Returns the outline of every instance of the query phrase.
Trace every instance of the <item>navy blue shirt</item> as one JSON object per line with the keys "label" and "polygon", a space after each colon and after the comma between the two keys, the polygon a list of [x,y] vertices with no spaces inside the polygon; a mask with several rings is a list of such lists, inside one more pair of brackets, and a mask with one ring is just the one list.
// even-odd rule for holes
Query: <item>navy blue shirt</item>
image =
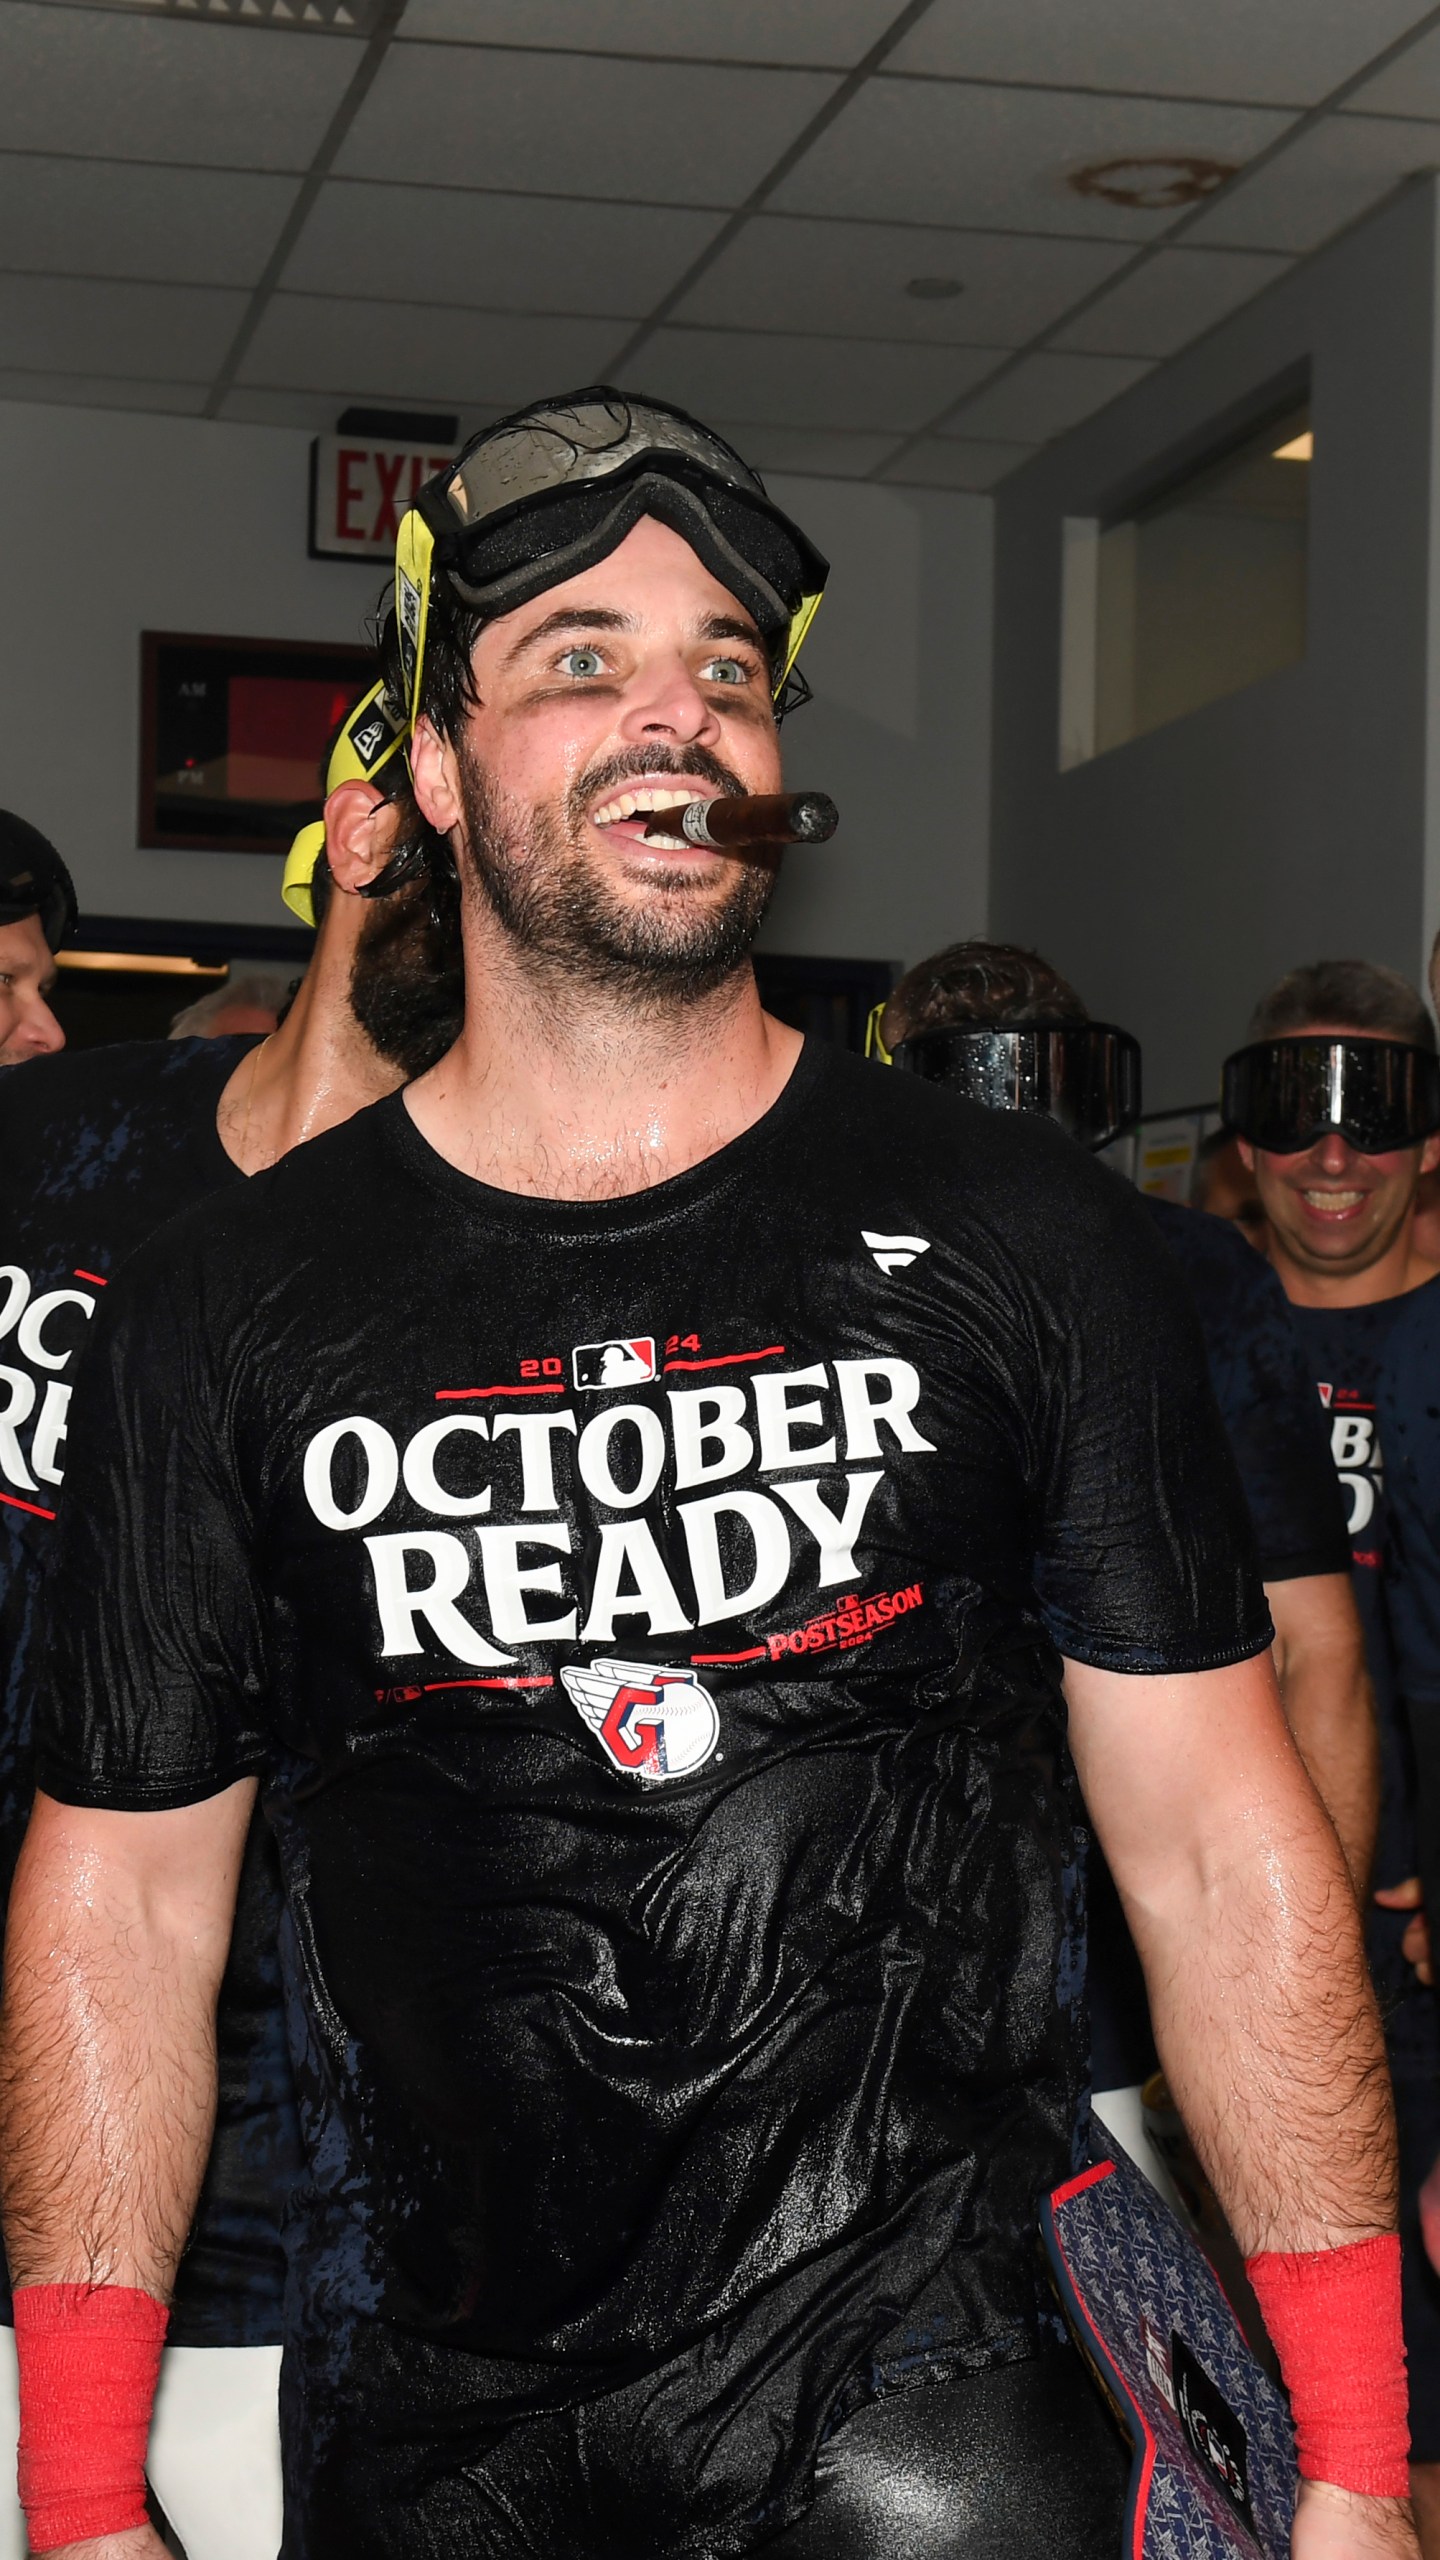
{"label": "navy blue shirt", "polygon": [[[33,1695],[44,1647],[45,1585],[65,1469],[70,1407],[93,1317],[115,1272],[133,1250],[176,1213],[208,1194],[242,1186],[244,1178],[221,1146],[215,1118],[222,1089],[253,1040],[124,1043],[60,1055],[0,1074],[0,1901],[7,1899],[34,1792]],[[268,1827],[257,1821],[250,1836],[219,2017],[220,2102],[214,2146],[189,2249],[179,2271],[169,2334],[174,2344],[237,2346],[279,2342],[284,2279],[279,2225],[301,2158],[285,2038],[276,1942],[279,1914],[278,1862]]]}

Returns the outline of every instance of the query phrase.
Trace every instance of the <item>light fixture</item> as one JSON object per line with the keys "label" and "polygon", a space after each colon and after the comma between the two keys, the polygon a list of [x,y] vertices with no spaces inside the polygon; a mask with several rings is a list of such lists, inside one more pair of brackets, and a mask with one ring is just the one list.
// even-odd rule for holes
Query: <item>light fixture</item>
{"label": "light fixture", "polygon": [[920,300],[941,301],[958,297],[965,290],[962,281],[950,276],[917,275],[909,280],[904,288],[907,295]]}
{"label": "light fixture", "polygon": [[1272,459],[1297,462],[1309,462],[1314,459],[1314,431],[1306,429],[1273,452]]}
{"label": "light fixture", "polygon": [[63,970],[117,972],[195,977],[218,981],[228,976],[228,966],[204,964],[187,957],[83,950],[61,950],[54,955],[58,967]]}
{"label": "light fixture", "polygon": [[1065,181],[1072,191],[1130,209],[1172,211],[1208,199],[1237,174],[1239,163],[1188,154],[1156,154],[1124,157],[1088,165],[1070,173]]}

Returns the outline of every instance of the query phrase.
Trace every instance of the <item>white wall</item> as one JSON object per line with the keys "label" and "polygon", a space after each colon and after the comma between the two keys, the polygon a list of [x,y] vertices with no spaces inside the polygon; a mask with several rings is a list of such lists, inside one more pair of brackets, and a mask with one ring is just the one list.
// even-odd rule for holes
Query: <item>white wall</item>
{"label": "white wall", "polygon": [[[103,914],[254,925],[281,922],[276,857],[140,850],[135,842],[141,629],[356,642],[382,584],[373,569],[306,558],[307,437],[287,430],[14,403],[0,405],[0,555],[7,603],[0,632],[0,800],[52,835],[74,869],[82,905]],[[793,780],[829,789],[843,809],[843,830],[832,851],[793,855],[765,940],[776,951],[911,960],[947,936],[982,925],[987,861],[991,505],[986,499],[882,490],[827,480],[785,480],[774,491],[834,559],[834,582],[805,654],[817,702],[797,717],[786,744]]]}

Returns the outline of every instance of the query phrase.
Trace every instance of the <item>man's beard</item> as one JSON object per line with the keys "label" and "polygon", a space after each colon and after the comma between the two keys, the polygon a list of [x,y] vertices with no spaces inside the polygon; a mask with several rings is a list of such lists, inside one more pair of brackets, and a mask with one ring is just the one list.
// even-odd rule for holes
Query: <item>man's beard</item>
{"label": "man's beard", "polygon": [[464,988],[456,886],[435,864],[427,864],[419,877],[371,904],[352,960],[349,1001],[356,1020],[377,1051],[411,1080],[425,1073],[454,1045],[463,1024]]}
{"label": "man's beard", "polygon": [[776,886],[777,862],[760,858],[737,862],[727,893],[717,902],[707,881],[702,892],[690,866],[650,872],[646,902],[632,904],[616,894],[580,846],[587,808],[635,777],[669,773],[708,780],[727,794],[743,792],[741,779],[705,749],[633,748],[592,769],[573,786],[561,811],[545,805],[523,809],[498,793],[462,738],[457,759],[472,895],[478,892],[512,941],[554,979],[571,979],[627,996],[646,1009],[669,1010],[712,992],[745,965]]}

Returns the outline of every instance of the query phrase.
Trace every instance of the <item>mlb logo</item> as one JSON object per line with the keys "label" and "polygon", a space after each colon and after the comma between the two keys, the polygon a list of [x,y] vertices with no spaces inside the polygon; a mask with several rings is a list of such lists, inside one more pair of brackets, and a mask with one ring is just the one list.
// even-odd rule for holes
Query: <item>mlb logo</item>
{"label": "mlb logo", "polygon": [[574,1385],[579,1392],[639,1385],[653,1380],[657,1370],[654,1338],[646,1337],[635,1339],[618,1338],[575,1347],[572,1353]]}

